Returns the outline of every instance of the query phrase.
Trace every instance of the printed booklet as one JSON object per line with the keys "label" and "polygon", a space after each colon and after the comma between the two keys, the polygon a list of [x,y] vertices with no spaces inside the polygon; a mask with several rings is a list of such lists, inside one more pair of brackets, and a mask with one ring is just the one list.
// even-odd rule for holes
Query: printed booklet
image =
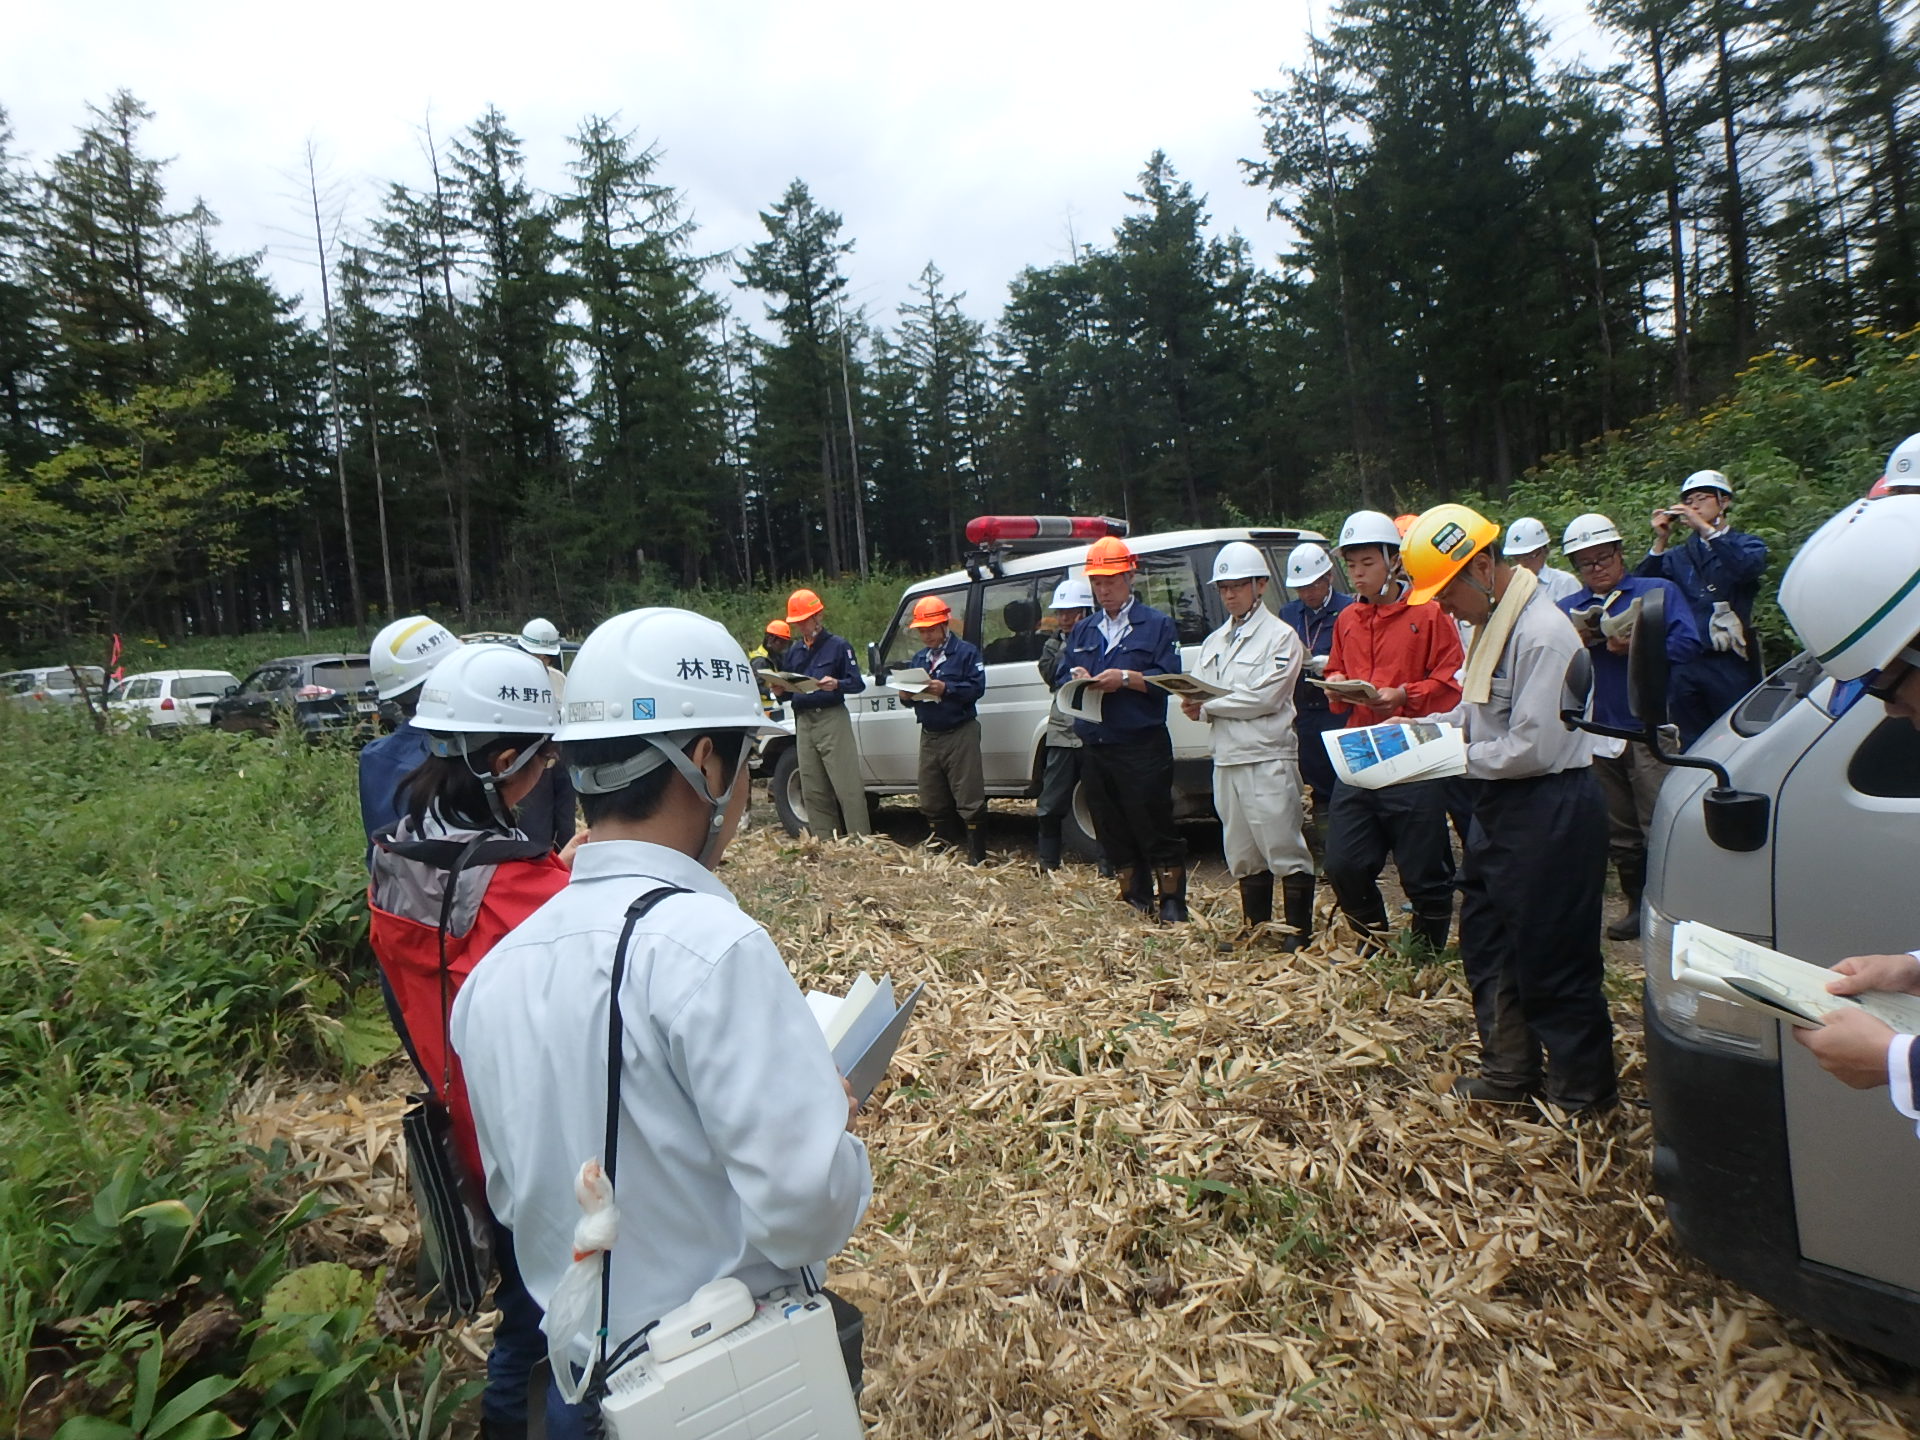
{"label": "printed booklet", "polygon": [[1747,1008],[1759,1007],[1800,1028],[1818,1028],[1827,1016],[1857,1005],[1902,1033],[1920,1033],[1920,996],[1876,991],[1854,997],[1830,994],[1825,987],[1834,976],[1831,970],[1763,947],[1698,922],[1684,921],[1675,926],[1671,951],[1673,980]]}
{"label": "printed booklet", "polygon": [[889,977],[877,981],[862,972],[844,998],[817,991],[807,991],[806,1000],[829,1045],[837,1069],[847,1079],[858,1103],[864,1104],[885,1073],[925,986],[919,986],[896,1008],[893,984]]}
{"label": "printed booklet", "polygon": [[773,670],[762,672],[766,677],[780,681],[791,691],[802,694],[812,693],[820,689],[817,679],[801,673]]}
{"label": "printed booklet", "polygon": [[1411,781],[1462,775],[1466,773],[1466,750],[1463,732],[1449,722],[1418,720],[1388,722],[1372,726],[1324,731],[1321,738],[1340,780],[1359,788],[1376,789]]}
{"label": "printed booklet", "polygon": [[1142,675],[1145,681],[1177,697],[1198,699],[1203,701],[1232,693],[1230,689],[1185,673]]}
{"label": "printed booklet", "polygon": [[887,683],[899,693],[902,699],[915,701],[925,698],[925,692],[933,679],[924,667],[903,667],[888,672]]}

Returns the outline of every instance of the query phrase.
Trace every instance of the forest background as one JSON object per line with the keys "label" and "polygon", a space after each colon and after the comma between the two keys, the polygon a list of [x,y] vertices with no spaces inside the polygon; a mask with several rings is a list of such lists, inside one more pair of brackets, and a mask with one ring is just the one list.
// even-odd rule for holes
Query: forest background
{"label": "forest background", "polygon": [[852,303],[856,237],[801,177],[766,203],[763,240],[737,253],[707,252],[655,145],[608,116],[586,116],[570,139],[569,184],[548,194],[527,183],[521,139],[497,109],[426,145],[421,173],[391,182],[371,213],[338,216],[314,184],[315,293],[283,293],[255,254],[228,254],[206,206],[180,203],[142,139],[149,111],[126,91],[91,104],[73,147],[36,166],[17,157],[0,115],[0,655],[65,660],[76,636],[206,637],[371,623],[417,609],[474,625],[545,613],[575,632],[619,607],[703,589],[774,591],[800,577],[879,577],[952,565],[974,513],[1107,513],[1143,529],[1247,521],[1328,525],[1359,504],[1404,511],[1443,497],[1481,498],[1500,515],[1610,510],[1630,530],[1688,469],[1715,464],[1742,487],[1741,521],[1786,553],[1830,507],[1869,484],[1887,447],[1920,423],[1912,331],[1920,319],[1916,5],[1900,0],[1597,0],[1592,11],[1621,58],[1606,68],[1556,64],[1525,7],[1479,0],[1351,0],[1249,111],[1247,182],[1267,189],[1282,248],[1269,266],[1242,234],[1220,235],[1167,154],[1145,156],[1129,214],[1109,237],[1020,272],[993,318],[974,313],[930,258],[909,302],[883,317]]}

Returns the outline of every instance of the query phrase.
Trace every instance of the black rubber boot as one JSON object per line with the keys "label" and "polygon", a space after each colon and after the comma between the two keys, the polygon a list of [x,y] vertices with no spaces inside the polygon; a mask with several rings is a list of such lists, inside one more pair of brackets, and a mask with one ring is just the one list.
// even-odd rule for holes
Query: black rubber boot
{"label": "black rubber boot", "polygon": [[1645,879],[1645,857],[1635,862],[1624,862],[1616,867],[1626,906],[1625,913],[1617,920],[1606,926],[1605,933],[1609,940],[1627,941],[1639,938],[1641,931],[1641,905]]}
{"label": "black rubber boot", "polygon": [[1446,948],[1452,927],[1453,916],[1451,902],[1445,910],[1415,911],[1410,923],[1411,932],[1436,956]]}
{"label": "black rubber boot", "polygon": [[1118,898],[1131,906],[1144,916],[1151,916],[1153,912],[1153,899],[1150,873],[1143,866],[1116,870],[1116,877],[1119,882]]}
{"label": "black rubber boot", "polygon": [[1249,934],[1261,925],[1271,922],[1273,916],[1274,876],[1268,872],[1242,878],[1238,883],[1245,929]]}
{"label": "black rubber boot", "polygon": [[1281,946],[1282,953],[1292,953],[1304,947],[1311,939],[1313,933],[1315,877],[1312,873],[1297,873],[1282,877],[1281,886],[1285,924],[1290,932],[1283,940]]}
{"label": "black rubber boot", "polygon": [[1040,868],[1044,871],[1058,870],[1061,866],[1063,850],[1061,819],[1055,818],[1042,818],[1039,823],[1039,832],[1037,844],[1037,858]]}
{"label": "black rubber boot", "polygon": [[1451,1093],[1458,1098],[1487,1103],[1529,1106],[1537,1092],[1521,1087],[1508,1087],[1476,1075],[1457,1078],[1451,1086]]}
{"label": "black rubber boot", "polygon": [[983,864],[987,857],[987,826],[984,820],[969,822],[966,827],[966,844],[969,864],[976,866]]}
{"label": "black rubber boot", "polygon": [[1184,867],[1177,867],[1158,871],[1159,891],[1158,920],[1163,924],[1186,923],[1190,918],[1186,901],[1187,873]]}

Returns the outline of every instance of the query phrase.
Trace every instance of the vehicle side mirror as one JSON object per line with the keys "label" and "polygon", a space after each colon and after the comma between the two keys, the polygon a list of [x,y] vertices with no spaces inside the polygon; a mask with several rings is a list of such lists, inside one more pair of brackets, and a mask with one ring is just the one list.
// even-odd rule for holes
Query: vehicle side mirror
{"label": "vehicle side mirror", "polygon": [[1628,700],[1631,713],[1651,731],[1666,723],[1668,710],[1669,674],[1664,587],[1651,587],[1639,597],[1640,613],[1629,645],[1628,664]]}
{"label": "vehicle side mirror", "polygon": [[878,642],[871,641],[867,642],[867,655],[869,672],[876,686],[884,685],[886,681],[886,673],[881,661],[880,647]]}
{"label": "vehicle side mirror", "polygon": [[226,686],[221,693],[223,698],[235,696],[239,693],[240,689],[238,684]]}
{"label": "vehicle side mirror", "polygon": [[1583,644],[1569,662],[1563,682],[1561,705],[1562,720],[1569,730],[1580,728],[1578,723],[1585,715],[1590,702],[1593,685],[1593,669],[1591,655]]}
{"label": "vehicle side mirror", "polygon": [[1739,791],[1722,785],[1709,789],[1702,802],[1705,827],[1709,839],[1719,848],[1737,852],[1750,852],[1762,849],[1766,844],[1770,821],[1770,798],[1764,793]]}

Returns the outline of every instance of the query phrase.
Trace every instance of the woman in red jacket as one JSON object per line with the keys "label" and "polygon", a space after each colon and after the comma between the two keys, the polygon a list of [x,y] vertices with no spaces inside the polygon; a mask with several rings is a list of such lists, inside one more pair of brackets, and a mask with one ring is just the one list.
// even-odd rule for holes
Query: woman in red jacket
{"label": "woman in red jacket", "polygon": [[[453,652],[426,680],[413,722],[429,739],[429,757],[401,783],[403,817],[374,838],[370,883],[371,943],[389,990],[398,1030],[433,1100],[447,1107],[456,1156],[471,1179],[473,1194],[483,1193],[483,1169],[458,1061],[447,1041],[451,1004],[465,978],[497,942],[565,886],[579,836],[558,856],[543,839],[529,839],[515,824],[515,808],[542,780],[557,756],[550,737],[559,724],[559,706],[546,667],[537,657],[503,645],[474,645]],[[493,1298],[501,1313],[482,1402],[484,1436],[524,1436],[530,1371],[546,1350],[539,1309],[520,1282],[508,1232],[494,1226],[499,1278]]]}

